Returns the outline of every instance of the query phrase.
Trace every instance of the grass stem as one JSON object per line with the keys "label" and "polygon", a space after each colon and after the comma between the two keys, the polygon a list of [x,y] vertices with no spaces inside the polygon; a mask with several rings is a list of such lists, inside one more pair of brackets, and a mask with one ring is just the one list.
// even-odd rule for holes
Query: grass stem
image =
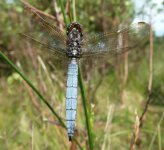
{"label": "grass stem", "polygon": [[80,70],[80,66],[78,69],[78,79],[80,88],[81,94],[83,105],[85,115],[86,123],[87,130],[89,141],[90,150],[93,150],[94,145],[93,147],[93,141],[91,129],[91,124],[90,120],[91,120],[90,116],[88,112],[86,98],[83,84],[81,75]]}

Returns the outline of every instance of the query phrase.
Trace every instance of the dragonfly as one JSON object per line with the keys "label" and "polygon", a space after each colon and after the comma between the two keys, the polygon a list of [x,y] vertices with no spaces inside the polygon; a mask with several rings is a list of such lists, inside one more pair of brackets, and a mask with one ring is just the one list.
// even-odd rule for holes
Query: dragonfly
{"label": "dragonfly", "polygon": [[120,27],[116,29],[111,32],[102,33],[94,36],[84,35],[82,27],[78,22],[74,22],[69,24],[66,29],[66,34],[57,27],[47,21],[47,20],[34,10],[31,10],[37,19],[39,26],[40,24],[43,28],[42,32],[44,32],[43,36],[38,35],[32,36],[34,35],[22,34],[26,37],[39,44],[44,48],[48,49],[47,53],[52,52],[54,57],[60,57],[61,59],[68,60],[67,82],[66,83],[66,122],[67,130],[69,141],[71,141],[73,137],[75,128],[76,112],[77,107],[78,85],[78,69],[79,61],[85,58],[88,59],[92,58],[93,59],[97,57],[103,57],[109,59],[114,56],[119,55],[132,50],[139,46],[142,47],[147,43],[149,35],[149,24],[142,22],[138,22],[129,26]]}

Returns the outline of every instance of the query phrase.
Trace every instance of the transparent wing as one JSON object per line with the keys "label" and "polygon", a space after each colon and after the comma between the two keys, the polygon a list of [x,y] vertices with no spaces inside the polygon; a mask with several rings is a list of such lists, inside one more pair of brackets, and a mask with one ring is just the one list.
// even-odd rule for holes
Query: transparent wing
{"label": "transparent wing", "polygon": [[20,34],[30,40],[32,42],[39,44],[44,48],[46,48],[48,49],[55,54],[57,54],[65,56],[66,54],[66,35],[60,29],[55,26],[51,24],[39,14],[31,7],[26,4],[25,5],[27,12],[30,12],[30,18],[31,22],[30,23],[30,28],[32,25],[32,33],[28,32],[29,33]]}
{"label": "transparent wing", "polygon": [[[64,48],[59,47],[61,46],[57,44],[58,45],[54,45],[53,42],[51,43],[51,40],[52,39],[46,39],[50,37],[43,36],[45,37],[34,36],[30,34],[31,35],[23,34],[25,33],[20,33],[21,37],[22,35],[25,41],[27,39],[32,45],[32,42],[35,46],[39,46],[41,50],[42,49],[45,53],[48,53],[52,55],[57,57],[61,57],[66,58],[66,48],[62,47]],[[49,40],[50,40],[49,42],[48,40]]]}
{"label": "transparent wing", "polygon": [[149,31],[150,29],[149,24],[147,24],[143,22],[140,22],[127,27],[125,27],[119,28],[110,33],[106,33],[100,34],[96,36],[87,39],[82,43],[84,44],[82,49],[83,57],[89,56],[94,56],[98,57],[105,56],[111,56],[115,55],[120,54],[133,49],[137,47],[143,47],[148,41],[149,35]]}

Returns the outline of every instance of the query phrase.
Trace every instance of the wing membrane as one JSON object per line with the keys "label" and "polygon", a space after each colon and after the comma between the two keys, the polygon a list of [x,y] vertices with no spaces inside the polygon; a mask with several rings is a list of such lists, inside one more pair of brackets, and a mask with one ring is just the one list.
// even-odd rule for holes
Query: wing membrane
{"label": "wing membrane", "polygon": [[149,36],[149,32],[150,28],[148,24],[141,22],[139,22],[128,27],[124,27],[114,31],[110,33],[106,33],[100,34],[94,37],[88,39],[84,41],[84,45],[82,50],[84,58],[86,56],[92,56],[96,55],[103,56],[110,56],[124,53],[125,52],[136,48],[137,47],[143,47],[148,41]]}
{"label": "wing membrane", "polygon": [[27,40],[31,42],[29,43],[34,43],[36,45],[40,45],[42,48],[50,50],[47,52],[52,52],[50,53],[56,56],[65,57],[66,57],[65,49],[61,49],[60,47],[57,47],[58,45],[54,47],[47,43],[43,43],[45,42],[43,40],[42,42],[31,36],[24,34],[20,33],[21,37],[22,35],[23,37],[29,39]]}
{"label": "wing membrane", "polygon": [[20,34],[26,37],[26,39],[28,39],[32,42],[39,44],[44,48],[46,48],[48,49],[55,54],[61,54],[65,55],[66,53],[66,36],[60,29],[55,26],[51,24],[47,21],[39,14],[37,12],[33,7],[31,7],[25,3],[26,10],[32,14],[30,14],[30,18],[32,21],[32,27],[34,27],[34,29],[32,29],[32,33],[30,33]]}

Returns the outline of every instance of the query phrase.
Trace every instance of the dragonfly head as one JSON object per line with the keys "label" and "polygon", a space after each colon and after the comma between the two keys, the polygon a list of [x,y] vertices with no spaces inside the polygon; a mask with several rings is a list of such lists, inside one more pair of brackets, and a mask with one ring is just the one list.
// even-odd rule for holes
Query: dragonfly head
{"label": "dragonfly head", "polygon": [[70,24],[67,26],[67,34],[68,38],[72,40],[73,41],[79,41],[80,40],[81,42],[83,34],[82,33],[82,29],[79,23],[75,22]]}

